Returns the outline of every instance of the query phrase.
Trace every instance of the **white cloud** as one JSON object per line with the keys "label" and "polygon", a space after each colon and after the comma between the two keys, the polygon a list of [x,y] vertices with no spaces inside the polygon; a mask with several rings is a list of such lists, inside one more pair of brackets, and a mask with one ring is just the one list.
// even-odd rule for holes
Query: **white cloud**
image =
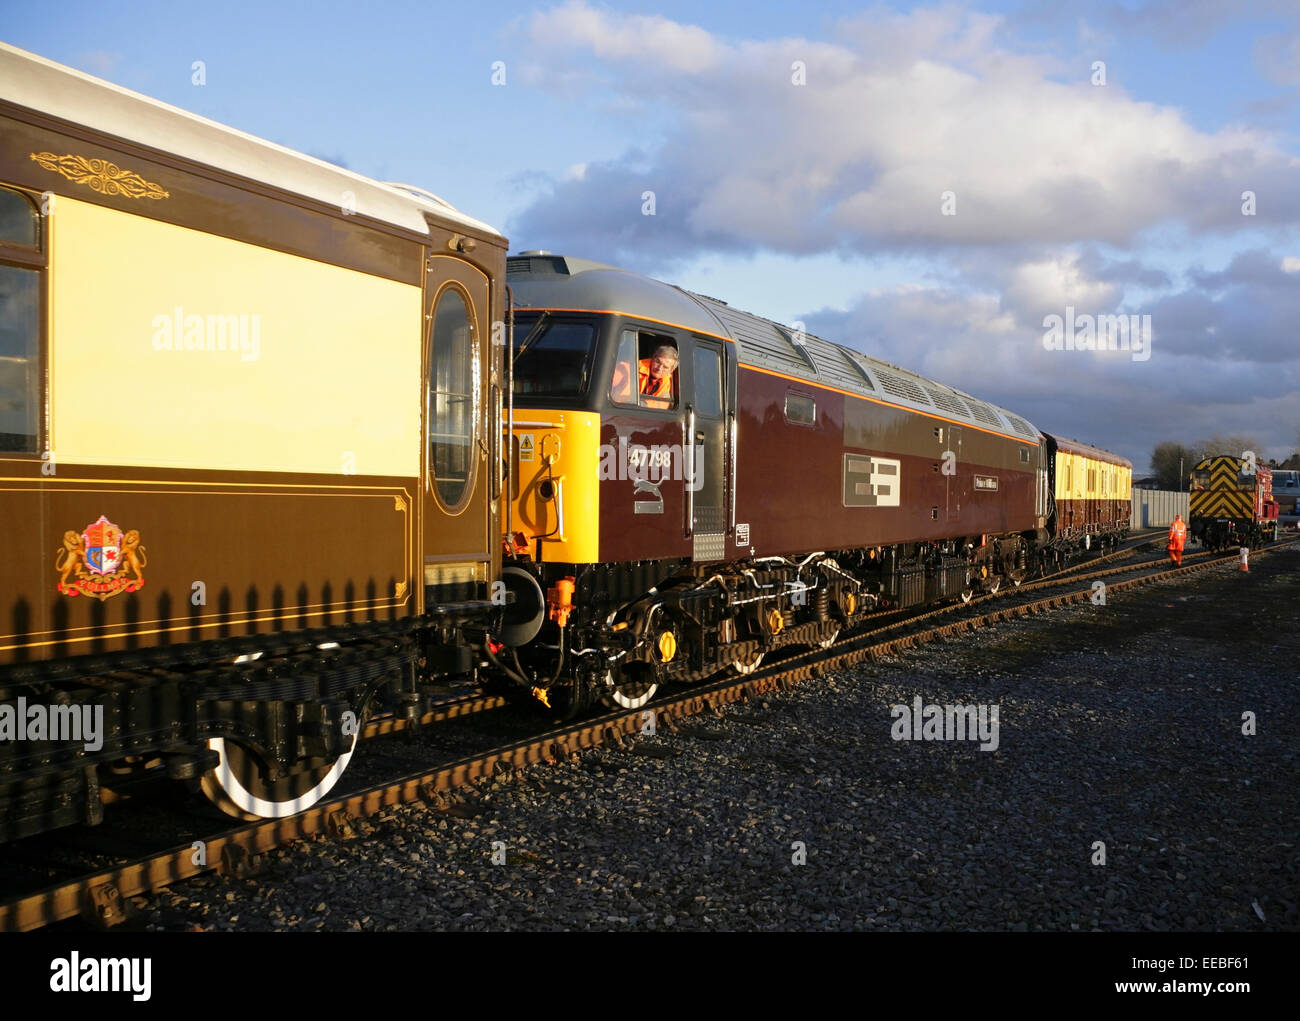
{"label": "white cloud", "polygon": [[[1146,227],[1178,220],[1194,231],[1241,228],[1239,193],[1248,188],[1271,197],[1271,216],[1300,223],[1300,192],[1293,184],[1300,161],[1279,149],[1269,134],[1239,126],[1208,133],[1191,126],[1177,109],[1136,101],[1116,85],[1092,86],[1083,70],[1071,83],[1052,80],[1048,61],[999,49],[998,18],[956,9],[923,10],[844,22],[833,44],[793,39],[725,43],[701,29],[660,18],[612,13],[573,2],[527,22],[531,43],[547,46],[555,74],[567,74],[563,51],[579,64],[601,64],[601,93],[613,92],[666,116],[666,140],[644,170],[613,161],[593,168],[581,182],[565,181],[521,216],[520,229],[570,230],[569,236],[621,248],[606,255],[761,249],[802,252],[1076,242],[1087,238],[1124,246]],[[626,204],[612,199],[653,186],[659,180],[662,213],[652,224],[627,220]],[[806,64],[807,85],[791,84],[792,61]],[[942,215],[941,195],[954,192],[957,215]]]}
{"label": "white cloud", "polygon": [[629,15],[615,14],[593,8],[581,2],[570,2],[552,10],[535,13],[528,21],[528,32],[535,42],[552,52],[562,49],[587,48],[599,59],[612,61],[631,60],[677,71],[701,71],[713,67],[720,59],[723,47],[701,28],[681,24],[659,16]]}

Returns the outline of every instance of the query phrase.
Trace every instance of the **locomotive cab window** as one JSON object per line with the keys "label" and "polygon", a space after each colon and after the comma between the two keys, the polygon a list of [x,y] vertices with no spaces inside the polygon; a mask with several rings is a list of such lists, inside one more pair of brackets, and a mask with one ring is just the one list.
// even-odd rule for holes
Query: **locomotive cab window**
{"label": "locomotive cab window", "polygon": [[815,423],[816,413],[816,407],[814,399],[808,396],[792,392],[788,392],[785,399],[785,416],[788,421],[795,424],[811,425]]}
{"label": "locomotive cab window", "polygon": [[438,498],[450,512],[461,510],[469,495],[475,461],[473,454],[477,416],[479,369],[470,308],[462,292],[449,286],[437,301],[431,335],[430,377],[428,397],[429,465]]}
{"label": "locomotive cab window", "polygon": [[518,315],[514,330],[514,391],[517,396],[580,397],[587,392],[595,347],[596,329],[593,322],[555,316],[551,313]]}
{"label": "locomotive cab window", "polygon": [[615,404],[663,410],[675,408],[678,404],[679,354],[675,339],[666,335],[628,329],[621,335],[610,387],[610,396]]}
{"label": "locomotive cab window", "polygon": [[36,206],[24,194],[0,187],[0,451],[30,453],[39,452],[42,379],[41,339],[41,279],[44,257],[41,248],[41,220]]}
{"label": "locomotive cab window", "polygon": [[696,345],[694,352],[694,376],[696,405],[697,411],[701,416],[716,417],[722,415],[722,374],[720,362],[720,353],[715,349]]}

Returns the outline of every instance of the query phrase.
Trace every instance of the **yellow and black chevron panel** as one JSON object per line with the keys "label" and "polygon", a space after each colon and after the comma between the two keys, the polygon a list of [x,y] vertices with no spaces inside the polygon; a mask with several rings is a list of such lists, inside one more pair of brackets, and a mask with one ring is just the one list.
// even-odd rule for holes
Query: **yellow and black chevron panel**
{"label": "yellow and black chevron panel", "polygon": [[[1190,497],[1189,513],[1191,517],[1232,518],[1253,519],[1253,510],[1254,494],[1249,492],[1234,490],[1203,490],[1191,492]],[[1233,480],[1235,488],[1235,475]]]}
{"label": "yellow and black chevron panel", "polygon": [[1209,485],[1209,490],[1237,490],[1239,474],[1244,463],[1240,458],[1225,455],[1206,459],[1197,464],[1197,473],[1208,470],[1210,474]]}
{"label": "yellow and black chevron panel", "polygon": [[1200,460],[1193,473],[1193,487],[1189,495],[1189,517],[1224,518],[1253,520],[1255,515],[1255,477],[1241,475],[1245,463],[1240,457],[1222,455]]}

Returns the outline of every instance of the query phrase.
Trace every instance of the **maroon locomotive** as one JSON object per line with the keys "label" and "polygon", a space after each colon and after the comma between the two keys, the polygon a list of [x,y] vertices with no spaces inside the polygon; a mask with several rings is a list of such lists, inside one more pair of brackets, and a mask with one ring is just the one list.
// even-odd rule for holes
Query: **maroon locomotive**
{"label": "maroon locomotive", "polygon": [[752,671],[765,652],[785,644],[829,644],[842,626],[870,610],[989,593],[1078,548],[1111,541],[1127,529],[1127,486],[1102,508],[1083,489],[1067,499],[1056,467],[1088,452],[1117,469],[1127,461],[1041,434],[1021,416],[914,373],[731,307],[724,302],[597,263],[539,252],[508,259],[507,276],[515,301],[515,388],[510,584],[515,590],[515,643],[546,627],[517,660],[499,665],[550,703],[573,709],[596,696],[630,708],[644,704],[662,681],[698,678],[727,666]]}

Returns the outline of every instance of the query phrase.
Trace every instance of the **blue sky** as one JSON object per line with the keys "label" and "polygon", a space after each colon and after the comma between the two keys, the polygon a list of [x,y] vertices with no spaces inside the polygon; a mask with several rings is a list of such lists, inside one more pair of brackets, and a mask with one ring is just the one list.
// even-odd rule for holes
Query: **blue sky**
{"label": "blue sky", "polygon": [[[418,183],[509,234],[513,249],[548,247],[648,272],[888,359],[1019,411],[1040,427],[1121,451],[1142,471],[1156,441],[1249,438],[1268,456],[1287,457],[1300,436],[1300,2],[1012,2],[898,5],[758,3],[389,3],[65,4],[51,12],[0,0],[0,39],[108,80],[380,179]],[[1044,319],[1069,307],[1079,315],[1151,315],[1152,357],[1043,349]],[[643,191],[655,191],[656,215],[641,215]],[[204,61],[206,84],[192,84],[192,62]],[[1242,215],[1242,192],[1255,193],[1255,215]],[[505,62],[505,85],[492,84],[495,61]],[[940,195],[951,190],[956,205],[943,216]]]}

